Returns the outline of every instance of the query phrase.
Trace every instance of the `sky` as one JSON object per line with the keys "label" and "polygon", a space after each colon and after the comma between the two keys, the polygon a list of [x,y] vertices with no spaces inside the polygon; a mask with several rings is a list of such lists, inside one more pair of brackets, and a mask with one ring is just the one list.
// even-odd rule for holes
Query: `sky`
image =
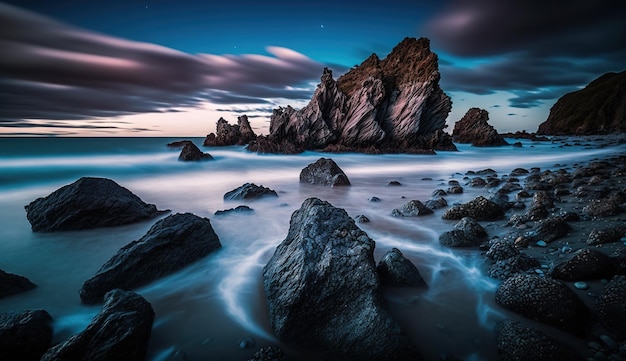
{"label": "sky", "polygon": [[491,124],[501,132],[524,130],[531,132],[548,117],[550,108],[561,95],[581,88],[604,73],[626,71],[626,2],[577,0],[444,0],[440,1],[362,0],[300,2],[280,0],[207,1],[189,0],[15,0],[0,2],[0,92],[0,136],[203,136],[213,130],[220,116],[233,123],[245,113],[258,133],[267,134],[270,113],[277,107],[291,105],[297,108],[307,105],[325,67],[331,68],[336,78],[374,53],[383,58],[405,37],[428,37],[433,51],[438,54],[442,89],[453,99],[452,111],[447,120],[449,132],[471,106],[488,110]]}

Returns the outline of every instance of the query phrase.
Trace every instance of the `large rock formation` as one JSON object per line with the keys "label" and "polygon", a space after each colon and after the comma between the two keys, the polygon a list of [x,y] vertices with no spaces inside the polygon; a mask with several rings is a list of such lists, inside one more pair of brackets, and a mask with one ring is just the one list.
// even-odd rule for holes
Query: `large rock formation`
{"label": "large rock formation", "polygon": [[[443,130],[446,118],[451,109],[451,100],[439,87],[438,57],[430,49],[428,39],[405,38],[383,61],[373,54],[359,66],[355,67],[335,81],[331,70],[324,68],[320,83],[308,105],[299,110],[289,107],[275,109],[271,117],[270,135],[251,143],[248,149],[255,151],[268,151],[273,148],[266,143],[276,144],[276,150],[322,149],[334,151],[397,152],[422,152],[434,149],[455,150],[450,138]],[[287,147],[286,142],[293,144]]]}
{"label": "large rock formation", "polygon": [[80,361],[84,360],[97,361],[117,360],[138,361],[145,361],[147,348],[155,315],[152,306],[141,296],[133,292],[128,292],[117,289],[107,293],[102,309],[83,332],[73,336],[68,340],[48,350],[40,361]]}
{"label": "large rock formation", "polygon": [[329,353],[347,360],[414,360],[418,358],[408,340],[388,311],[384,302],[373,256],[375,242],[359,229],[345,211],[317,198],[308,198],[292,216],[288,234],[278,247],[263,271],[265,291],[271,325],[275,334],[280,340],[301,347]]}
{"label": "large rock formation", "polygon": [[154,204],[147,204],[129,190],[119,185],[112,180],[104,178],[83,177],[73,183],[62,187],[45,197],[36,199],[25,207],[27,218],[31,224],[33,232],[46,232],[87,229],[127,224],[155,217],[160,213]]}
{"label": "large rock formation", "polygon": [[80,296],[83,303],[90,304],[101,302],[106,292],[116,288],[130,290],[177,271],[207,255],[222,246],[208,219],[199,217],[190,213],[169,215],[170,216],[157,222],[145,235],[138,240],[132,242],[120,249],[110,260],[105,263],[95,275],[84,283],[80,291]]}
{"label": "large rock formation", "polygon": [[626,70],[619,73],[608,73],[601,76],[582,89],[562,96],[552,107],[546,121],[539,125],[537,134],[560,135],[605,134],[615,132],[626,132]]}
{"label": "large rock formation", "polygon": [[230,125],[225,119],[221,118],[217,121],[216,128],[216,132],[207,135],[203,143],[204,146],[217,146],[240,145],[247,144],[257,138],[249,123],[248,119],[246,115],[238,116],[238,125]]}
{"label": "large rock formation", "polygon": [[464,116],[460,120],[455,123],[453,133],[452,135],[454,142],[463,143],[470,143],[474,146],[486,147],[508,145],[502,136],[498,133],[494,127],[488,124],[489,115],[487,111],[479,108],[470,108]]}
{"label": "large rock formation", "polygon": [[9,360],[38,361],[49,347],[53,336],[52,319],[48,312],[44,310],[25,310],[27,311],[16,312],[0,313],[0,360]]}

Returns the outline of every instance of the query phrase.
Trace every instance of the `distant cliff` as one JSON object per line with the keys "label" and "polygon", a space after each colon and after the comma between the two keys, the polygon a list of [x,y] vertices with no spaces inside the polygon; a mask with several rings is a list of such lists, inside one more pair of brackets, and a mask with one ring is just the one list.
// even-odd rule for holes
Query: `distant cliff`
{"label": "distant cliff", "polygon": [[290,153],[307,150],[382,152],[430,152],[434,150],[456,150],[449,135],[443,131],[446,118],[451,109],[451,100],[439,87],[438,55],[430,51],[428,39],[406,38],[382,61],[374,53],[360,65],[355,67],[335,81],[330,70],[325,68],[321,77],[321,81],[307,106],[299,110],[289,107],[275,109],[271,117],[269,136],[260,136],[249,144],[248,150],[261,152]]}
{"label": "distant cliff", "polygon": [[618,73],[607,73],[593,81],[583,89],[562,96],[551,109],[547,120],[539,126],[537,134],[560,135],[606,134],[616,132],[626,132],[626,71]]}

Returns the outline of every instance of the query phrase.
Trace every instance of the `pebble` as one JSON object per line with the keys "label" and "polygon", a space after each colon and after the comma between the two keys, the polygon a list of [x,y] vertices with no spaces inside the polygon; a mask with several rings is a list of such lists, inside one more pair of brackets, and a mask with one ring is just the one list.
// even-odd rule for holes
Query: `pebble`
{"label": "pebble", "polygon": [[535,273],[540,274],[538,275],[542,275],[544,274],[543,270],[539,269],[535,269],[535,271],[534,269]]}
{"label": "pebble", "polygon": [[539,241],[537,241],[536,244],[537,246],[542,247],[546,247],[547,245],[547,243],[545,241],[541,240]]}
{"label": "pebble", "polygon": [[574,283],[575,288],[579,289],[580,290],[585,290],[589,288],[588,284],[585,282],[579,281]]}
{"label": "pebble", "polygon": [[561,250],[562,253],[567,253],[572,251],[572,247],[570,246],[563,246]]}
{"label": "pebble", "polygon": [[241,349],[244,349],[254,347],[255,343],[254,339],[253,339],[249,337],[246,337],[239,341],[238,347]]}
{"label": "pebble", "polygon": [[379,197],[373,196],[369,198],[368,201],[371,202],[379,202],[382,200]]}
{"label": "pebble", "polygon": [[613,351],[617,351],[618,349],[618,345],[615,340],[613,340],[610,336],[606,335],[601,335],[600,338],[605,345],[609,347],[609,349]]}

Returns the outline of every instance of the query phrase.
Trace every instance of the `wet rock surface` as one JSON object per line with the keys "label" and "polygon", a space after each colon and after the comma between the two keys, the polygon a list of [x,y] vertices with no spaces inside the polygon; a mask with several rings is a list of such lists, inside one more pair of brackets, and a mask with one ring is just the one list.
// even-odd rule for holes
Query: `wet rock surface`
{"label": "wet rock surface", "polygon": [[536,321],[548,324],[577,335],[583,335],[589,326],[590,318],[589,310],[569,287],[563,283],[553,279],[523,274],[517,274],[503,281],[497,290],[495,298],[497,303],[510,310]]}
{"label": "wet rock surface", "polygon": [[31,282],[28,278],[21,276],[13,274],[0,270],[0,299],[24,292],[34,289],[37,286]]}
{"label": "wet rock surface", "polygon": [[315,198],[308,198],[292,216],[287,236],[276,249],[275,253],[263,270],[264,286],[272,329],[280,340],[302,347],[328,350],[344,357],[365,360],[393,360],[418,358],[404,333],[386,309],[380,291],[380,286],[373,257],[374,241],[358,228],[345,211]]}
{"label": "wet rock surface", "polygon": [[626,276],[624,275],[617,275],[611,279],[596,302],[595,311],[600,322],[606,329],[622,339],[626,338],[626,301]]}
{"label": "wet rock surface", "polygon": [[208,153],[203,153],[193,142],[189,141],[184,144],[184,145],[178,158],[179,161],[206,161],[215,159]]}
{"label": "wet rock surface", "polygon": [[396,248],[391,248],[383,257],[378,264],[377,269],[381,284],[384,286],[401,287],[427,287],[427,285],[416,266],[402,254],[402,252]]}
{"label": "wet rock surface", "polygon": [[47,232],[88,229],[121,225],[154,218],[160,213],[155,205],[145,203],[137,196],[127,189],[119,185],[112,180],[104,178],[83,177],[73,183],[62,187],[45,197],[39,198],[25,206],[27,218],[35,232]]}
{"label": "wet rock surface", "polygon": [[455,205],[447,210],[445,212],[442,216],[443,219],[450,220],[459,220],[465,217],[470,217],[477,221],[481,221],[496,220],[502,218],[504,215],[504,211],[500,206],[482,196],[479,196],[464,204]]}
{"label": "wet rock surface", "polygon": [[53,337],[52,318],[48,312],[44,310],[27,310],[23,311],[0,313],[0,358],[3,360],[12,360],[35,361],[39,360],[49,347]]}
{"label": "wet rock surface", "polygon": [[576,360],[583,361],[582,357],[574,352],[570,347],[559,342],[543,332],[525,325],[519,322],[509,320],[505,320],[498,324],[496,329],[498,354],[502,361],[541,361],[545,360],[562,361]]}
{"label": "wet rock surface", "polygon": [[105,295],[102,309],[94,318],[85,330],[66,341],[48,350],[41,359],[41,361],[72,361],[91,360],[95,361],[114,360],[123,360],[136,361],[145,360],[147,348],[155,315],[151,305],[144,298],[133,292],[128,292],[117,289],[109,292]]}
{"label": "wet rock surface", "polygon": [[118,289],[130,290],[147,284],[159,278],[177,271],[202,258],[221,247],[220,241],[213,229],[209,220],[189,213],[179,213],[166,217],[158,222],[140,239],[132,242],[122,248],[98,270],[96,274],[84,283],[79,292],[81,301],[86,304],[92,304],[101,302],[104,295],[112,289]]}
{"label": "wet rock surface", "polygon": [[449,247],[469,247],[478,246],[486,240],[487,234],[483,227],[477,222],[470,217],[463,217],[454,227],[452,231],[445,232],[439,236],[439,241],[441,245]]}

